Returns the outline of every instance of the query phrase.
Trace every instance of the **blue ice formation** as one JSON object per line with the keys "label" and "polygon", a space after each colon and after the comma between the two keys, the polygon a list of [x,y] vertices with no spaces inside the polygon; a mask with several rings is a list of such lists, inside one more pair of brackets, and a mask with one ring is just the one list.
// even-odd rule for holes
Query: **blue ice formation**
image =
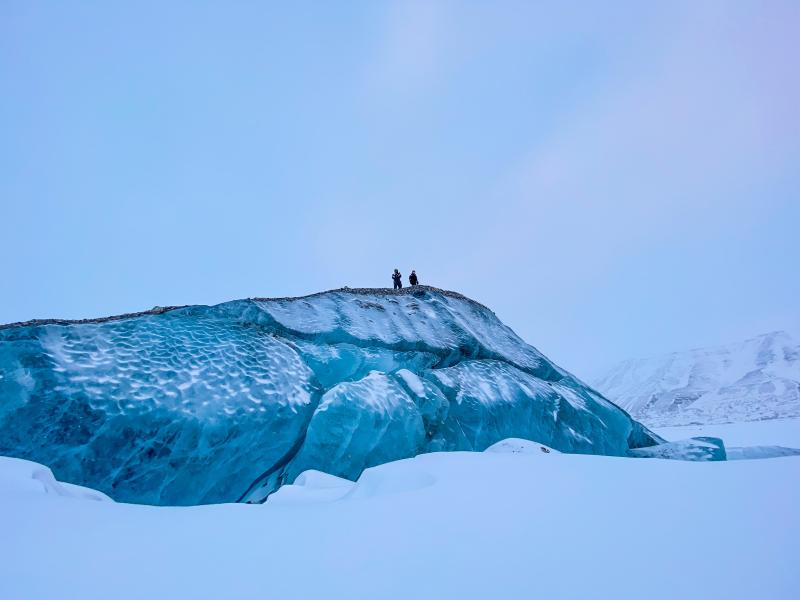
{"label": "blue ice formation", "polygon": [[689,439],[663,443],[652,446],[629,450],[628,456],[644,458],[655,458],[692,461],[727,461],[726,449],[722,440],[714,437],[695,437]]}
{"label": "blue ice formation", "polygon": [[59,479],[98,489],[121,501],[168,505],[261,500],[309,468],[354,480],[366,467],[427,452],[446,450],[482,450],[508,437],[531,439],[561,451],[626,456],[630,450],[664,442],[623,411],[522,341],[486,307],[454,293],[421,286],[400,291],[342,289],[301,298],[238,300],[214,306],[190,306],[80,322],[38,321],[0,327],[0,453],[48,464]]}

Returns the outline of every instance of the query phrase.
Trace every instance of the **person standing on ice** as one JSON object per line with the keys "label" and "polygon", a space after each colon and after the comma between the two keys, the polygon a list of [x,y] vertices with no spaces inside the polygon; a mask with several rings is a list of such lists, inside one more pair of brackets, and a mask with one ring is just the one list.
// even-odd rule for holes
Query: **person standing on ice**
{"label": "person standing on ice", "polygon": [[393,272],[392,276],[394,287],[394,289],[401,289],[402,287],[402,282],[401,280],[402,276],[399,271],[398,269],[394,269],[394,274]]}
{"label": "person standing on ice", "polygon": [[411,286],[416,286],[418,283],[418,278],[415,272],[415,270],[412,270],[411,274],[409,276],[409,282]]}

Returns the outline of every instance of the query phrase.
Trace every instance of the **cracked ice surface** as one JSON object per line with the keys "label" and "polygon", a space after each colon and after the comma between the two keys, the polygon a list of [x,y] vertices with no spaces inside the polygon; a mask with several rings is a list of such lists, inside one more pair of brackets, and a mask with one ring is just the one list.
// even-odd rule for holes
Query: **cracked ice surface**
{"label": "cracked ice surface", "polygon": [[626,455],[631,447],[647,446],[661,441],[622,411],[523,342],[488,309],[459,295],[422,287],[393,294],[381,290],[335,291],[294,299],[234,301],[211,307],[193,306],[90,323],[40,322],[0,328],[0,453],[49,464],[58,479],[101,490],[117,500],[161,504],[192,504],[242,500],[259,501],[306,470],[317,470],[354,480],[367,467],[422,453],[441,450],[482,450],[506,437],[526,438],[565,452]]}

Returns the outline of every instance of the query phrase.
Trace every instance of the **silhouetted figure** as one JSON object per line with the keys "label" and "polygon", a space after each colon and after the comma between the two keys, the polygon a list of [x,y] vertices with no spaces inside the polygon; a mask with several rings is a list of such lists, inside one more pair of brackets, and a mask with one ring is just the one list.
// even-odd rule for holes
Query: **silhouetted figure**
{"label": "silhouetted figure", "polygon": [[414,286],[418,285],[418,278],[415,272],[415,270],[412,270],[411,274],[409,276],[409,283],[412,285],[410,286]]}
{"label": "silhouetted figure", "polygon": [[394,286],[394,289],[401,289],[402,287],[402,279],[401,281],[402,276],[398,269],[395,269],[393,274],[392,275],[393,282]]}

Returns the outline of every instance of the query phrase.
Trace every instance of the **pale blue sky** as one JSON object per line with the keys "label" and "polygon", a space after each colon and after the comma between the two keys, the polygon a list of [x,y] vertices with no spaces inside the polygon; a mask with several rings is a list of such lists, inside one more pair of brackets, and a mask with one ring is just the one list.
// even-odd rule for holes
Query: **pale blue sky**
{"label": "pale blue sky", "polygon": [[800,2],[283,2],[58,2],[4,1],[0,2],[0,246],[3,259],[0,323],[31,318],[98,316],[170,304],[213,303],[241,297],[298,295],[334,287],[389,285],[391,268],[416,269],[424,282],[462,292],[489,305],[523,337],[577,375],[589,378],[619,359],[729,341],[770,330],[800,327],[800,68]]}

